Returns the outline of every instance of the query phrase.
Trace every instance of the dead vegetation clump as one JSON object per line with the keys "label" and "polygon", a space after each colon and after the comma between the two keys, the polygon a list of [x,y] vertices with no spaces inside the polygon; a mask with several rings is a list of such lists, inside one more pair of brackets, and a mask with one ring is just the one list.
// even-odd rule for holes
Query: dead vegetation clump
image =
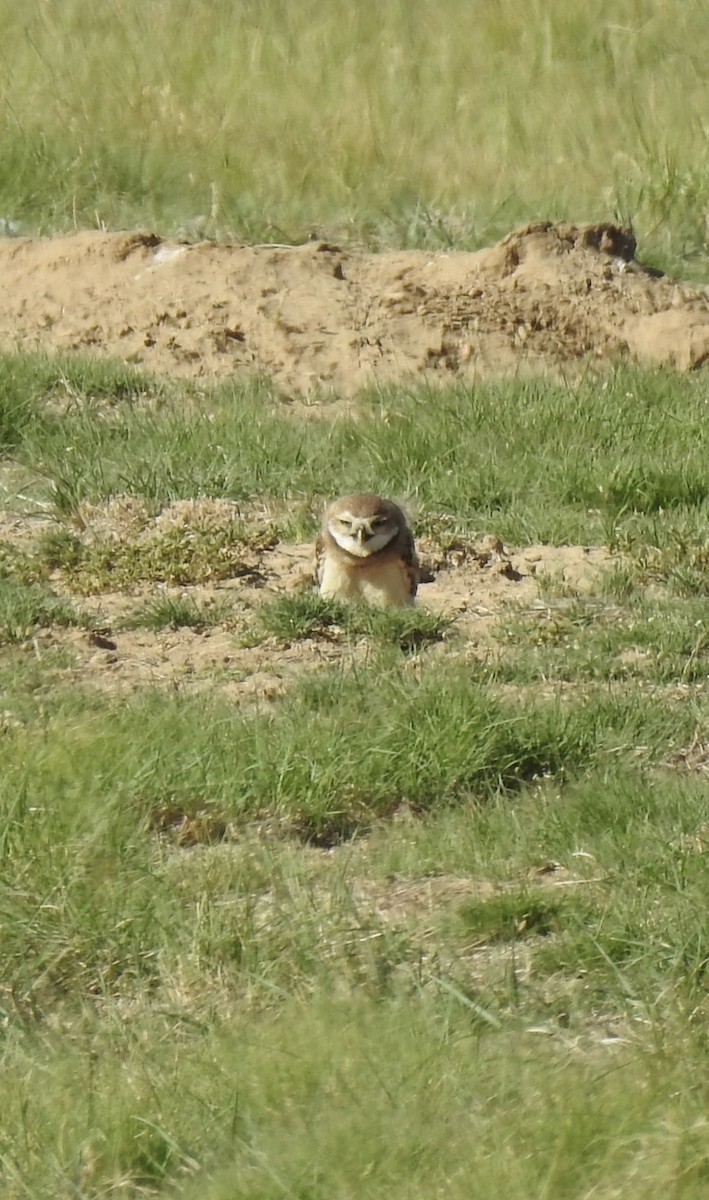
{"label": "dead vegetation clump", "polygon": [[131,497],[120,497],[100,506],[83,506],[78,513],[75,533],[63,529],[45,534],[41,548],[45,557],[55,569],[61,569],[70,589],[83,594],[126,589],[142,583],[160,583],[174,585],[204,584],[238,576],[260,579],[263,556],[274,548],[278,539],[273,525],[250,525],[242,520],[237,504],[223,500],[190,500],[175,502],[154,514],[146,503]]}

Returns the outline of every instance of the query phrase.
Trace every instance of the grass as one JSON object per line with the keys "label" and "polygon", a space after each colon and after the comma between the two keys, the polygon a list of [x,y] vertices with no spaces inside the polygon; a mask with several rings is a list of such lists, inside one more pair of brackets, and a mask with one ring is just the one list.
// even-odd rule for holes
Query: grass
{"label": "grass", "polygon": [[161,532],[151,531],[142,539],[136,540],[114,536],[96,539],[86,546],[76,537],[52,537],[43,544],[42,550],[52,563],[65,569],[68,583],[74,590],[85,593],[128,588],[145,581],[181,585],[200,583],[256,573],[258,556],[272,548],[276,538],[270,529],[255,530],[238,521],[226,519],[222,521],[206,520],[197,515],[192,524],[184,524]]}
{"label": "grass", "polygon": [[[266,382],[209,387],[153,381],[119,364],[6,354],[0,358],[1,507],[55,521],[30,543],[0,542],[0,1175],[7,1200],[157,1196],[168,1198],[407,1196],[510,1196],[704,1200],[709,1172],[707,1121],[706,755],[691,752],[708,741],[706,379],[627,370],[566,385],[518,380],[495,386],[378,389],[358,398],[357,413],[301,423]],[[646,262],[706,281],[707,152],[704,13],[697,0],[667,12],[649,0],[585,6],[482,6],[389,2],[382,6],[172,3],[4,7],[0,219],[33,231],[144,226],[190,238],[296,241],[315,234],[377,246],[476,247],[535,217],[632,221]],[[506,620],[491,651],[426,613],[343,612],[313,596],[284,596],[247,614],[256,663],[277,665],[309,637],[329,665],[272,700],[238,706],[211,675],[196,697],[165,688],[114,699],[85,685],[62,628],[84,619],[63,592],[181,586],[181,597],[154,594],[131,614],[145,628],[209,625],[220,612],[189,589],[248,569],[253,584],[274,537],[311,538],[323,498],[363,486],[410,500],[417,535],[441,546],[493,532],[506,542],[605,545],[621,557],[590,598],[540,579],[542,609]],[[201,523],[196,515],[167,529],[177,501],[227,501],[239,509]],[[143,517],[108,537],[90,523],[127,496]],[[372,644],[363,660],[350,652],[349,640]]]}
{"label": "grass", "polygon": [[[468,1195],[471,1121],[483,1196],[505,1184],[518,1197],[543,1184],[552,1197],[613,1178],[630,1196],[654,1195],[658,1176],[680,1196],[699,1197],[704,1183],[706,940],[701,922],[705,863],[688,839],[705,819],[705,784],[652,763],[689,737],[694,716],[683,706],[590,694],[570,706],[505,704],[449,666],[418,680],[376,666],[358,677],[333,675],[300,687],[273,716],[241,717],[224,706],[142,695],[126,707],[67,692],[49,721],[27,710],[4,737],[4,770],[0,783],[3,937],[0,949],[4,1030],[0,1067],[6,1096],[0,1157],[7,1195],[78,1194],[281,1195],[307,1186],[311,1195],[347,1194],[355,1183],[401,1195],[437,1187]],[[343,802],[360,825],[402,799],[427,808],[418,818],[375,822],[371,835],[317,856],[283,834],[275,842],[251,831],[246,816],[280,812],[291,817],[290,832],[310,835],[301,820],[316,797],[309,819],[342,831]],[[237,820],[239,837],[182,851],[155,830],[155,806],[183,797],[185,807]],[[502,889],[483,902],[443,891],[432,911],[419,915],[416,899],[435,880],[492,880]],[[571,886],[542,885],[550,859],[571,871]],[[388,921],[385,899],[402,891],[410,900]]]}
{"label": "grass", "polygon": [[420,608],[404,609],[374,609],[364,605],[347,605],[324,599],[314,592],[301,595],[282,596],[260,605],[254,621],[255,629],[249,638],[257,642],[262,637],[272,637],[286,643],[307,638],[337,639],[342,634],[351,639],[366,637],[382,644],[395,644],[404,649],[412,649],[428,642],[440,641],[451,624],[450,620]]}
{"label": "grass", "polygon": [[497,679],[508,678],[519,682],[546,679],[576,681],[636,679],[648,683],[701,683],[706,679],[709,657],[704,615],[704,600],[648,599],[639,594],[631,604],[582,600],[538,610],[532,617],[513,618],[499,627],[496,636],[503,647],[514,648],[514,656],[497,667]]}
{"label": "grass", "polygon": [[143,628],[152,630],[192,628],[202,630],[230,620],[233,608],[226,602],[197,601],[188,595],[178,596],[158,596],[158,597],[135,609],[128,623],[130,628]]}
{"label": "grass", "polygon": [[[300,423],[265,382],[212,389],[152,381],[120,365],[3,355],[0,371],[0,507],[55,519],[53,534],[0,544],[0,1181],[7,1200],[157,1196],[177,1200],[457,1196],[563,1199],[704,1200],[709,1174],[707,1111],[706,757],[691,750],[708,742],[706,380],[630,370],[565,386],[525,382],[444,390],[389,388],[359,398],[357,414]],[[321,236],[373,246],[478,247],[535,218],[632,221],[644,262],[707,282],[706,12],[698,0],[674,7],[643,0],[526,6],[390,0],[379,6],[303,3],[25,4],[2,1],[0,231],[151,227],[168,236],[286,242]],[[315,597],[288,597],[249,613],[257,660],[279,663],[313,634],[328,666],[271,701],[240,708],[207,680],[200,696],[141,689],[125,700],[86,687],[61,630],[81,617],[63,592],[178,582],[183,596],[149,600],[135,616],[162,629],[214,618],[190,584],[260,563],[264,536],[311,537],[323,498],[363,486],[411,500],[417,533],[442,546],[486,532],[519,546],[540,542],[605,545],[623,557],[590,598],[540,580],[545,609],[508,620],[486,662],[483,641],[467,644],[424,614],[339,614]],[[176,501],[232,499],[239,518],[141,541]],[[90,511],[128,495],[145,509],[143,526],[92,540]],[[372,645],[364,662],[329,639],[337,628]],[[220,836],[181,838],[170,822],[180,816]],[[412,632],[422,643],[413,657],[399,651]]]}
{"label": "grass", "polygon": [[25,640],[41,627],[53,625],[62,626],[80,624],[80,616],[70,602],[58,596],[48,587],[33,583],[24,584],[2,578],[0,572],[0,646]]}
{"label": "grass", "polygon": [[[497,700],[466,671],[453,666],[412,678],[404,662],[377,676],[370,667],[353,676],[327,675],[303,684],[293,701],[257,722],[201,700],[174,706],[156,697],[127,709],[124,717],[111,711],[85,727],[57,718],[46,779],[32,783],[33,794],[67,785],[65,812],[70,813],[74,795],[85,798],[106,786],[129,807],[136,805],[147,815],[163,801],[199,796],[233,819],[246,820],[268,811],[312,835],[333,838],[366,827],[404,802],[419,810],[502,788],[518,788],[523,781],[563,772],[594,761],[611,746],[632,756],[637,748],[655,742],[661,754],[690,740],[696,718],[684,707],[668,708],[662,700],[596,697],[587,708],[581,701],[567,708],[552,702],[533,707]],[[19,738],[19,763],[34,755],[31,732]],[[23,770],[16,777],[8,767],[7,784],[13,793],[27,786]],[[98,768],[98,747],[105,763]],[[37,771],[46,759],[39,753]]]}
{"label": "grass", "polygon": [[[701,856],[682,846],[682,834],[695,831],[703,817],[702,789],[655,766],[691,738],[696,716],[680,704],[593,695],[566,705],[504,703],[451,668],[435,670],[419,682],[402,671],[373,668],[356,678],[335,676],[303,686],[274,715],[240,716],[224,705],[145,695],[123,706],[69,694],[50,722],[26,712],[4,735],[4,769],[0,792],[5,930],[1,953],[6,1002],[23,995],[30,1008],[68,1015],[77,1005],[132,996],[147,1004],[150,989],[176,987],[181,968],[227,981],[235,1004],[270,1003],[269,987],[292,991],[296,978],[335,982],[354,926],[364,933],[369,925],[338,876],[356,886],[358,856],[377,880],[449,873],[506,879],[554,858],[573,866],[579,849],[606,881],[594,919],[600,929],[624,920],[645,916],[656,929],[659,959],[693,927],[672,929],[671,896],[695,896],[703,878]],[[181,864],[156,833],[166,807],[218,819],[241,831],[246,847]],[[332,870],[299,862],[287,838],[329,845],[378,827],[381,846],[343,848]],[[527,912],[529,895],[485,908],[496,939],[505,935],[510,911]],[[286,839],[280,854],[249,834],[253,821],[278,819]],[[428,816],[405,838],[379,821],[402,806]],[[413,963],[410,938],[394,929],[383,935],[384,954]],[[321,959],[318,941],[332,936],[336,963]],[[470,907],[461,911],[463,938],[473,929]],[[578,902],[571,900],[572,934],[579,939]],[[657,912],[648,897],[666,895],[667,908]],[[366,939],[363,935],[361,969],[368,973]]]}
{"label": "grass", "polygon": [[679,533],[673,540],[665,543],[661,548],[653,544],[646,546],[637,543],[631,533],[627,540],[628,549],[635,559],[636,574],[640,582],[653,584],[658,581],[665,582],[675,594],[685,597],[697,597],[706,596],[709,586],[709,543],[687,544]]}
{"label": "grass", "polygon": [[0,452],[8,453],[43,416],[47,409],[62,418],[75,407],[85,408],[88,400],[95,416],[101,402],[109,409],[119,404],[124,408],[138,402],[149,392],[157,399],[163,394],[164,386],[160,381],[152,379],[121,363],[106,364],[86,358],[69,357],[62,359],[38,353],[30,356],[2,353],[0,357]]}
{"label": "grass", "polygon": [[[18,1086],[10,1117],[12,1126],[41,1137],[54,1151],[51,1172],[43,1172],[34,1139],[26,1157],[33,1179],[58,1194],[70,1184],[87,1194],[98,1194],[107,1181],[120,1195],[163,1186],[166,1176],[179,1181],[172,1195],[280,1197],[284,1192],[345,1195],[353,1178],[375,1196],[412,1194],[403,1186],[414,1165],[418,1195],[438,1188],[463,1197],[467,1174],[475,1169],[480,1196],[492,1197],[501,1178],[514,1196],[545,1187],[553,1196],[578,1191],[612,1174],[629,1195],[657,1197],[681,1173],[680,1196],[700,1197],[704,1176],[701,1119],[703,1085],[694,1086],[665,1052],[654,1059],[673,1086],[663,1095],[652,1060],[641,1053],[600,1052],[592,1063],[559,1045],[540,1070],[533,1035],[506,1035],[480,1040],[471,1010],[445,993],[439,1002],[422,996],[414,1012],[394,1001],[377,1003],[362,995],[347,1003],[324,997],[305,1016],[288,1003],[279,1017],[212,1031],[181,1030],[176,1043],[167,1019],[155,1021],[139,1062],[128,1030],[121,1046],[134,1070],[122,1070],[90,1027],[80,1030],[60,1058],[46,1040],[48,1092],[65,1089],[68,1114],[60,1119],[43,1097],[29,1097],[20,1080],[28,1044],[12,1039],[10,1077]],[[530,1111],[529,1137],[519,1140],[509,1122],[509,1110]],[[88,1043],[96,1047],[96,1070],[88,1083],[78,1075]],[[82,1155],[72,1163],[61,1141],[62,1128],[70,1142],[83,1142]],[[28,1178],[7,1154],[8,1180]],[[425,1117],[418,1098],[423,1091],[429,1101]],[[185,1092],[178,1086],[187,1076],[191,1085]]]}
{"label": "grass", "polygon": [[[79,385],[81,367],[75,367],[77,397],[68,413],[42,409],[29,424],[13,421],[14,457],[34,481],[34,493],[64,516],[126,492],[159,506],[185,497],[227,497],[248,508],[265,500],[282,510],[275,527],[290,537],[313,534],[313,513],[327,496],[363,487],[408,499],[421,515],[416,528],[436,534],[494,532],[507,543],[604,543],[645,560],[648,573],[657,554],[696,590],[704,576],[709,489],[705,464],[706,387],[701,375],[684,380],[670,373],[623,370],[601,381],[591,376],[569,387],[536,380],[432,391],[426,388],[383,389],[363,397],[361,415],[297,425],[264,383],[228,385],[200,393],[198,406],[177,384],[157,409],[126,404],[107,420],[95,411],[97,394],[126,386],[122,368],[95,367],[93,379]],[[48,394],[46,359],[9,359],[29,395]],[[134,387],[151,387],[134,378]]]}
{"label": "grass", "polygon": [[[347,1194],[355,1185],[404,1196],[443,1187],[453,1194],[469,1194],[471,1121],[481,1194],[493,1196],[502,1183],[521,1199],[533,1185],[561,1198],[572,1188],[620,1183],[629,1196],[659,1195],[657,1179],[683,1197],[700,1197],[704,1184],[706,941],[702,923],[705,864],[694,837],[706,818],[706,785],[700,776],[662,766],[708,715],[700,694],[691,705],[624,689],[613,696],[590,690],[570,701],[511,701],[453,661],[419,673],[383,661],[301,683],[273,712],[241,715],[225,703],[143,693],[126,705],[75,689],[45,693],[27,671],[12,686],[15,717],[3,729],[0,1002],[3,1026],[0,1072],[6,1096],[0,1157],[6,1195],[205,1195]],[[229,829],[226,841],[179,846],[159,818],[170,808]],[[489,880],[493,893],[478,900],[456,890],[461,880],[474,890]],[[442,886],[430,911],[421,902],[436,881]]]}
{"label": "grass", "polygon": [[[454,1196],[466,1196],[465,1178],[474,1169],[480,1196],[493,1197],[500,1178],[514,1196],[545,1188],[553,1195],[577,1193],[612,1174],[628,1195],[656,1197],[681,1174],[679,1196],[699,1197],[704,1181],[701,1106],[706,1088],[687,1077],[665,1051],[654,1060],[673,1087],[662,1093],[653,1061],[644,1054],[602,1051],[590,1062],[559,1045],[540,1070],[533,1034],[502,1035],[480,1040],[471,1010],[445,993],[439,1003],[422,996],[414,1012],[396,1002],[376,1003],[362,995],[346,1003],[325,997],[305,1015],[288,1003],[280,1017],[211,1031],[182,1030],[176,1044],[167,1020],[156,1020],[139,1062],[128,1030],[122,1047],[134,1069],[128,1073],[106,1054],[107,1046],[86,1027],[59,1058],[46,1043],[48,1092],[66,1089],[68,1114],[61,1121],[42,1097],[30,1098],[19,1082],[27,1043],[12,1040],[11,1055],[19,1085],[11,1115],[14,1127],[25,1103],[24,1129],[55,1149],[52,1173],[42,1173],[34,1141],[27,1156],[35,1178],[58,1194],[71,1183],[87,1194],[98,1194],[107,1179],[118,1192],[161,1187],[167,1175],[180,1180],[172,1195],[279,1197],[284,1194],[345,1195],[353,1178],[375,1196],[410,1196],[403,1184],[415,1166],[418,1195],[442,1188]],[[509,1122],[509,1110],[530,1111],[529,1136],[520,1140]],[[89,1083],[77,1076],[88,1043],[95,1045],[97,1067]],[[82,1157],[71,1163],[59,1139],[62,1126],[71,1142],[83,1141]],[[181,1082],[187,1076],[191,1087],[167,1089],[162,1081]],[[429,1099],[425,1117],[418,1102],[421,1092]],[[219,1147],[220,1167],[213,1165],[213,1146]]]}
{"label": "grass", "polygon": [[508,892],[484,901],[467,903],[461,907],[459,918],[464,926],[466,934],[470,935],[477,944],[486,945],[495,942],[513,942],[524,937],[539,935],[545,936],[563,927],[562,916],[565,901],[560,898],[550,898],[542,893],[535,894],[532,889],[521,891]]}
{"label": "grass", "polygon": [[478,12],[459,0],[447,0],[433,9],[422,0],[390,0],[376,11],[311,1],[295,9],[279,0],[256,6],[229,3],[207,8],[193,0],[146,11],[133,0],[89,14],[74,0],[55,13],[33,0],[18,19],[7,3],[0,10],[8,34],[3,50],[2,113],[5,161],[0,208],[4,220],[47,232],[76,227],[149,225],[167,233],[280,241],[307,237],[313,230],[382,243],[433,247],[476,246],[533,217],[632,220],[653,263],[705,276],[707,135],[705,121],[703,9],[698,0],[686,4],[678,15],[647,0],[624,0],[610,12],[600,0],[573,14],[559,1],[530,9],[523,24],[512,2]]}

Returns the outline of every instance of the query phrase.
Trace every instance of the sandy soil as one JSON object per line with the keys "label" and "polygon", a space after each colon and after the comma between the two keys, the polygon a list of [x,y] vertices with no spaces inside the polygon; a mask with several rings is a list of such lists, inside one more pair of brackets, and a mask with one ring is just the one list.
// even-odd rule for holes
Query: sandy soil
{"label": "sandy soil", "polygon": [[689,370],[709,362],[709,292],[646,271],[635,261],[635,241],[629,233],[610,225],[583,226],[537,223],[510,234],[497,245],[474,253],[407,251],[366,254],[316,241],[299,247],[180,244],[143,233],[82,232],[59,238],[0,240],[0,347],[89,352],[129,361],[155,373],[220,380],[252,372],[266,372],[288,393],[298,394],[333,389],[349,395],[367,382],[419,377],[451,379],[553,369],[571,362],[625,358]]}

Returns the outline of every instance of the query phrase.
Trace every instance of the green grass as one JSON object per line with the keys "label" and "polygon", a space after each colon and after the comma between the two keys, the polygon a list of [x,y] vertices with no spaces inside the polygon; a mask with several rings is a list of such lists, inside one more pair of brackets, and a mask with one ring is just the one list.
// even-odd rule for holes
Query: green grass
{"label": "green grass", "polygon": [[707,138],[704,70],[706,41],[701,0],[671,11],[648,0],[623,0],[611,9],[601,0],[572,13],[560,0],[528,9],[523,22],[511,0],[479,11],[460,0],[447,0],[434,7],[422,0],[389,0],[377,9],[322,2],[203,5],[193,0],[155,7],[112,3],[90,13],[76,0],[53,12],[35,0],[18,17],[6,2],[0,9],[5,37],[0,95],[5,167],[0,195],[1,216],[44,232],[75,227],[153,225],[163,232],[282,241],[319,231],[399,245],[474,246],[534,217],[589,219],[617,216],[635,222],[645,253],[655,262],[706,276]]}
{"label": "green grass", "polygon": [[475,944],[482,945],[498,942],[514,942],[524,937],[544,936],[563,928],[564,899],[550,897],[541,892],[537,894],[531,889],[506,893],[481,901],[467,903],[462,906],[459,915],[466,934],[472,938]]}
{"label": "green grass", "polygon": [[[53,524],[20,544],[14,515],[0,551],[0,1079],[0,1177],[8,1200],[129,1198],[427,1196],[511,1195],[703,1199],[709,1174],[707,1127],[706,755],[707,727],[705,380],[631,371],[566,387],[538,381],[449,390],[391,389],[360,397],[357,415],[301,422],[265,384],[200,390],[124,376],[121,368],[7,356],[0,372],[5,453],[0,482],[12,511],[54,516]],[[541,541],[606,544],[622,556],[589,596],[541,577],[538,606],[506,616],[493,643],[463,615],[450,625],[421,607],[405,613],[339,607],[313,594],[272,596],[244,615],[233,592],[234,650],[276,670],[310,638],[314,670],[273,701],[228,690],[230,665],[201,678],[197,696],[165,688],[112,697],[85,683],[77,650],[62,640],[62,624],[84,621],[60,590],[142,586],[140,603],[124,596],[113,627],[210,625],[223,611],[191,595],[189,584],[261,567],[275,536],[311,537],[323,498],[361,485],[413,498],[416,534],[443,548],[491,531],[516,546]],[[161,580],[186,587],[183,596],[164,595]],[[205,500],[171,512],[173,500]]]}
{"label": "green grass", "polygon": [[92,359],[70,356],[64,358],[37,353],[27,356],[4,353],[0,354],[0,452],[6,453],[14,448],[37,422],[41,425],[47,406],[59,421],[74,409],[90,407],[94,417],[101,402],[109,409],[119,404],[124,409],[141,400],[149,392],[156,400],[163,394],[164,384],[116,361],[108,364]]}
{"label": "green grass", "polygon": [[[6,769],[6,785],[14,796],[33,777],[32,792],[66,790],[62,819],[88,802],[103,807],[101,797],[109,795],[148,814],[161,803],[197,797],[235,819],[257,818],[262,811],[281,817],[305,835],[334,838],[364,829],[405,802],[419,810],[502,788],[516,789],[523,781],[565,772],[598,760],[609,747],[632,756],[636,748],[657,744],[659,754],[690,740],[695,718],[686,707],[669,707],[660,699],[600,695],[565,706],[551,701],[535,706],[500,701],[456,663],[413,677],[404,662],[385,670],[370,667],[354,674],[314,677],[270,717],[253,720],[201,701],[175,705],[157,695],[120,713],[109,712],[84,725],[93,702],[88,698],[80,720],[55,718],[50,751],[34,750],[34,734],[19,735],[17,770]],[[33,759],[32,777],[21,766],[29,756]]]}
{"label": "green grass", "polygon": [[559,681],[632,680],[649,683],[703,683],[709,670],[709,642],[706,629],[706,601],[702,599],[679,600],[675,599],[651,600],[638,595],[632,603],[623,605],[606,600],[579,600],[538,610],[534,616],[509,619],[497,629],[496,638],[508,653],[496,667],[496,678],[525,682],[542,679]]}
{"label": "green grass", "polygon": [[[658,1178],[678,1196],[699,1198],[705,1179],[706,1046],[701,1031],[706,1000],[705,863],[687,840],[705,819],[706,786],[648,763],[690,735],[694,717],[685,707],[595,696],[564,706],[502,704],[456,671],[438,669],[420,682],[377,667],[358,678],[328,677],[287,699],[273,717],[240,717],[225,706],[140,696],[126,708],[68,694],[50,720],[29,711],[4,736],[4,770],[0,783],[3,937],[0,949],[4,1034],[0,1058],[5,1104],[0,1152],[6,1195],[171,1195],[348,1195],[358,1184],[377,1194],[424,1195],[433,1187],[468,1196],[472,1160],[483,1196],[504,1185],[522,1200],[532,1185],[560,1198],[573,1188],[622,1183],[629,1196],[659,1195]],[[341,825],[343,805],[362,825],[363,800],[350,786],[356,770],[368,802],[427,801],[427,814],[374,825],[372,835],[316,857],[288,838],[265,840],[242,823],[246,814],[303,816],[302,796],[317,794],[321,813]],[[181,797],[238,821],[240,836],[219,846],[179,851],[152,828],[155,805]],[[504,889],[484,902],[443,894],[430,914],[412,907],[387,921],[376,906],[397,886],[425,894],[427,879],[496,880]],[[572,873],[572,886],[555,888],[528,881],[553,858]],[[555,776],[524,783],[545,769]]]}
{"label": "green grass", "polygon": [[655,536],[649,545],[643,545],[642,540],[630,531],[622,545],[635,561],[635,574],[638,582],[645,584],[664,583],[676,594],[682,597],[705,597],[709,592],[709,538],[694,544],[685,540],[681,531],[669,527],[673,537],[660,539]]}
{"label": "green grass", "polygon": [[[96,418],[96,382],[88,382],[70,411],[58,415],[42,409],[28,427],[16,423],[14,456],[35,479],[36,495],[64,513],[127,492],[159,505],[194,496],[227,497],[248,506],[258,498],[281,506],[280,530],[291,537],[313,534],[313,515],[326,497],[364,487],[409,499],[420,512],[416,528],[442,536],[455,532],[494,532],[510,543],[604,543],[642,558],[658,551],[679,578],[684,569],[690,587],[700,586],[705,563],[709,486],[705,462],[706,385],[701,375],[686,380],[670,373],[623,370],[600,382],[592,376],[567,387],[545,381],[518,381],[432,391],[426,387],[386,389],[363,396],[361,414],[301,424],[285,411],[265,384],[233,384],[202,393],[196,406],[177,384],[158,409],[129,405],[118,408],[110,421]],[[25,378],[28,393],[41,392],[47,372],[45,359],[8,360]],[[100,385],[108,390],[114,369],[108,364],[99,374]],[[125,386],[119,369],[114,386]]]}
{"label": "green grass", "polygon": [[[62,524],[31,547],[0,544],[0,1190],[10,1200],[157,1196],[199,1200],[379,1197],[528,1197],[705,1200],[709,1175],[707,1108],[706,759],[676,751],[708,743],[706,601],[708,504],[705,378],[627,371],[566,386],[525,382],[445,390],[384,389],[359,399],[357,416],[301,422],[266,383],[208,388],[159,383],[119,365],[7,355],[0,358],[0,455],[0,507],[57,514]],[[27,232],[154,226],[161,234],[281,242],[323,236],[374,246],[479,247],[531,218],[632,221],[644,262],[707,281],[706,13],[700,1],[528,5],[388,0],[382,5],[202,2],[10,5],[2,0],[0,229],[19,221]],[[129,493],[154,513],[173,500],[227,496],[250,510],[265,504],[281,536],[311,537],[324,498],[362,486],[413,500],[416,531],[442,543],[491,531],[513,545],[568,542],[612,547],[624,559],[591,599],[563,596],[542,581],[547,615],[508,623],[493,662],[466,664],[452,629],[441,661],[400,655],[401,625],[425,616],[347,613],[348,630],[375,643],[364,668],[348,659],[249,715],[207,691],[192,701],[162,691],[112,701],[65,681],[74,664],[60,627],[80,618],[52,589],[51,571],[102,588],[232,572],[238,544],[222,530],[157,546],[145,565],[133,537],[92,547],[80,525],[87,506]],[[279,642],[333,630],[318,598],[296,597],[262,609],[263,627]],[[166,810],[213,821],[228,832],[219,844],[181,844],[157,819]],[[144,608],[141,619],[170,626],[200,613],[190,599]],[[54,645],[26,644],[49,621]]]}
{"label": "green grass", "polygon": [[[155,832],[165,808],[220,819],[249,840],[250,822],[273,822],[283,837],[329,846],[380,826],[381,819],[403,808],[426,816],[421,831],[396,836],[396,824],[370,852],[384,878],[448,873],[505,878],[555,857],[578,870],[573,854],[581,850],[603,875],[616,874],[618,889],[606,887],[603,902],[622,915],[640,882],[658,895],[701,888],[701,858],[681,846],[681,835],[697,828],[703,818],[702,790],[652,766],[691,739],[699,713],[656,699],[594,695],[568,702],[504,703],[456,669],[444,667],[412,680],[404,668],[371,668],[354,677],[331,676],[303,685],[272,715],[240,716],[221,704],[145,695],[123,706],[69,694],[48,721],[44,698],[34,713],[25,705],[3,735],[4,769],[0,787],[3,906],[7,922],[0,953],[4,986],[50,1012],[101,996],[142,995],[145,987],[167,986],[183,960],[206,973],[227,971],[244,1002],[252,985],[266,1000],[269,986],[290,989],[296,976],[337,978],[337,965],[320,959],[314,911],[318,875],[308,884],[308,861],[292,861],[282,878],[265,842],[237,858],[226,856],[180,864]],[[321,911],[340,953],[356,907],[344,891]],[[290,897],[283,911],[258,909],[258,897],[271,887]],[[655,913],[661,956],[670,935],[671,910]],[[390,931],[390,953],[409,961],[410,943]],[[351,882],[367,844],[352,843]],[[284,934],[303,917],[303,931]]]}
{"label": "green grass", "polygon": [[[61,1050],[47,1033],[36,1044],[21,1035],[12,1038],[7,1052],[8,1128],[27,1141],[25,1153],[4,1152],[10,1197],[22,1195],[23,1188],[54,1195],[139,1195],[155,1188],[159,1194],[225,1200],[232,1197],[347,1196],[360,1187],[373,1196],[469,1195],[470,1175],[475,1174],[477,1195],[492,1200],[501,1185],[513,1197],[579,1195],[611,1179],[633,1200],[657,1200],[670,1189],[683,1200],[701,1197],[707,1181],[703,1115],[707,1086],[691,1072],[691,1043],[679,1061],[667,1047],[650,1055],[632,1048],[600,1047],[583,1057],[560,1039],[539,1065],[539,1036],[518,1031],[481,1037],[472,1010],[445,992],[438,1001],[423,994],[416,1001],[321,998],[304,1013],[298,1003],[286,1003],[278,1016],[206,1030],[174,1026],[168,1017],[154,1019],[144,1045],[138,1047],[129,1024],[107,1040],[86,1021]],[[45,1089],[40,1096],[28,1091],[23,1069],[41,1048],[45,1056]],[[94,1048],[93,1075],[85,1076],[85,1057]],[[528,1113],[526,1133],[510,1114]],[[51,1100],[60,1093],[66,1098],[61,1110]]]}
{"label": "green grass", "polygon": [[53,625],[65,626],[79,624],[81,619],[72,603],[58,596],[48,587],[34,583],[25,584],[3,578],[0,571],[0,647],[9,643],[22,641],[30,637],[38,628]]}
{"label": "green grass", "polygon": [[254,620],[254,630],[249,639],[255,642],[267,636],[286,643],[308,638],[322,638],[335,641],[340,635],[352,639],[367,637],[377,643],[398,645],[403,649],[413,649],[424,644],[442,640],[451,623],[449,619],[433,614],[422,608],[402,609],[377,609],[364,605],[347,605],[325,599],[314,593],[307,593],[302,595],[282,596],[259,606]]}
{"label": "green grass", "polygon": [[0,583],[11,582],[17,585],[28,585],[45,583],[48,576],[48,567],[42,556],[30,552],[8,542],[0,541]]}
{"label": "green grass", "polygon": [[233,616],[233,607],[226,602],[200,602],[187,595],[181,596],[159,596],[134,610],[128,622],[129,628],[144,628],[153,630],[191,628],[199,630],[209,628],[228,620]]}

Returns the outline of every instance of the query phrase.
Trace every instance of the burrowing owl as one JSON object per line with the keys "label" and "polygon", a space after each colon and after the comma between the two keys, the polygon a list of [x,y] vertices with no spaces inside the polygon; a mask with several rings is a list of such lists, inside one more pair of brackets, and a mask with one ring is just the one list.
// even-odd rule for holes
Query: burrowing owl
{"label": "burrowing owl", "polygon": [[320,594],[345,600],[363,600],[378,604],[404,606],[413,605],[419,580],[419,566],[413,538],[403,511],[394,503],[377,495],[366,493],[344,495],[331,503],[325,511],[321,533],[316,544],[316,570]]}

